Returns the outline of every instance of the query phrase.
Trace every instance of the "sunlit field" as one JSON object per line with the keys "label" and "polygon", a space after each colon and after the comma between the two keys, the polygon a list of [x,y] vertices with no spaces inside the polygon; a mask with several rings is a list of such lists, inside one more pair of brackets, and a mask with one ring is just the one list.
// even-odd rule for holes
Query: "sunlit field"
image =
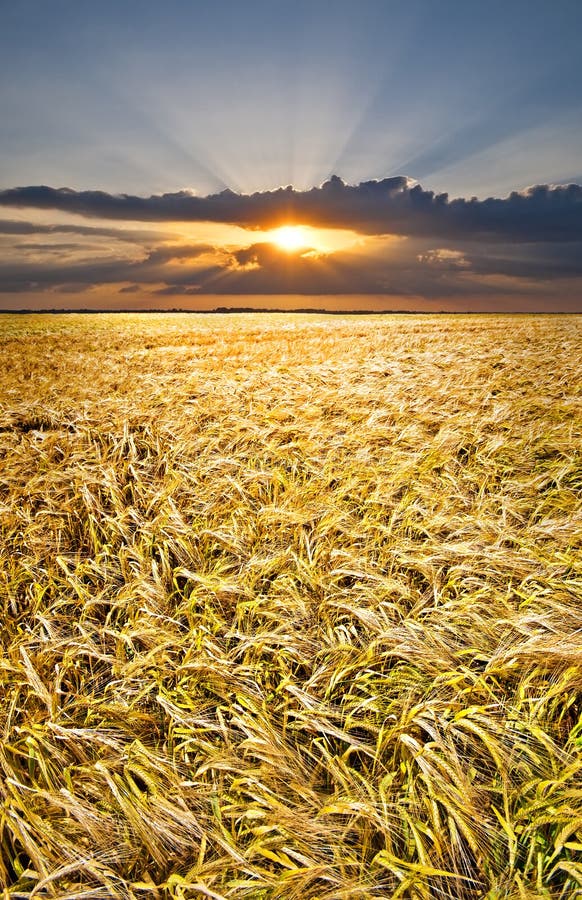
{"label": "sunlit field", "polygon": [[104,314],[0,317],[0,668],[0,885],[6,898],[60,898],[364,900],[371,898],[570,898],[582,896],[582,455],[581,451],[582,321],[580,317]]}

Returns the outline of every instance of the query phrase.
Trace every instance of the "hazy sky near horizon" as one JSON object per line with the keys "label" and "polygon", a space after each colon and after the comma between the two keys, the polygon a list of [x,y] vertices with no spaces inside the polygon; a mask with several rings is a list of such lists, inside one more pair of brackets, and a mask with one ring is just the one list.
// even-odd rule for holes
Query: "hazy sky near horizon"
{"label": "hazy sky near horizon", "polygon": [[[183,0],[102,0],[97,4],[69,0],[0,2],[0,159],[0,307],[127,305],[193,305],[200,294],[369,294],[403,307],[434,303],[444,308],[580,308],[582,276],[582,191],[563,186],[582,183],[582,3],[578,0],[465,0],[392,2],[388,0],[200,3]],[[275,227],[292,224],[304,227],[285,248],[272,232]]]}

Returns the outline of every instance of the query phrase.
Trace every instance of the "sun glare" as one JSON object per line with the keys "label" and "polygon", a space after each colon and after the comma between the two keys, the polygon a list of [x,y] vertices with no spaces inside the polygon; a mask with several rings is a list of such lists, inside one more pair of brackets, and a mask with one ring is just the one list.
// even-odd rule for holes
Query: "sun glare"
{"label": "sun glare", "polygon": [[272,241],[280,248],[288,252],[293,252],[309,245],[304,229],[300,226],[289,225],[278,228],[272,234]]}
{"label": "sun glare", "polygon": [[362,236],[350,230],[344,229],[321,228],[308,225],[301,225],[289,224],[262,232],[259,239],[257,232],[247,232],[254,243],[258,239],[272,244],[284,252],[310,257],[326,255],[340,251],[355,248],[362,243]]}

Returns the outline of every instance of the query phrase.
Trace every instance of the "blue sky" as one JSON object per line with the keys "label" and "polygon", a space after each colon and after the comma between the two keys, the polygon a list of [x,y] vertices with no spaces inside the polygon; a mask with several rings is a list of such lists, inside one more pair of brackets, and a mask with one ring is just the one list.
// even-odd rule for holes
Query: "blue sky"
{"label": "blue sky", "polygon": [[191,188],[204,194],[224,186],[247,192],[290,183],[302,188],[312,187],[335,173],[350,182],[401,174],[420,180],[424,186],[461,195],[500,195],[538,182],[576,180],[582,176],[582,3],[576,0],[509,2],[406,2],[220,2],[88,2],[21,0],[16,4],[3,2],[0,36],[0,116],[7,126],[1,139],[3,187],[38,183],[141,193]]}
{"label": "blue sky", "polygon": [[[582,183],[582,3],[578,0],[489,0],[437,0],[333,2],[264,0],[212,3],[138,0],[102,0],[98,3],[67,0],[21,0],[16,4],[0,0],[0,158],[0,191],[39,185],[145,196],[187,190],[201,197],[228,189],[238,193],[267,192],[286,184],[303,193],[337,175],[348,185],[402,175],[429,191],[465,198],[503,197],[532,185]],[[66,209],[50,214],[0,208],[0,213],[47,223],[64,221]],[[0,245],[12,268],[32,250],[6,240]],[[187,238],[217,246],[217,235],[197,228]],[[435,247],[420,248],[417,257],[437,249],[466,254],[464,248],[441,246],[435,235]],[[51,260],[56,266],[56,250],[50,245]],[[200,291],[200,280],[188,286]],[[580,240],[574,231],[569,244]]]}

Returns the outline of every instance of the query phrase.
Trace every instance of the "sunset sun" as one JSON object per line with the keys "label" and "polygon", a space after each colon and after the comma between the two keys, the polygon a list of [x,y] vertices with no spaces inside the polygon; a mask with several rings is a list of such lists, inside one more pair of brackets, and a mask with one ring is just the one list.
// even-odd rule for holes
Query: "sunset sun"
{"label": "sunset sun", "polygon": [[308,245],[304,228],[300,226],[288,225],[276,229],[272,234],[272,242],[276,244],[279,248],[288,252],[294,252]]}

